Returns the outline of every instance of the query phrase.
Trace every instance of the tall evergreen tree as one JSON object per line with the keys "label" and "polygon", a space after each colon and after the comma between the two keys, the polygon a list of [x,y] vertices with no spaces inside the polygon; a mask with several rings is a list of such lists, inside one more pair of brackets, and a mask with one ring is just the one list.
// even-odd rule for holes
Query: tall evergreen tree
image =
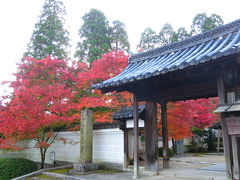
{"label": "tall evergreen tree", "polygon": [[215,14],[213,14],[209,16],[208,17],[206,13],[200,13],[195,16],[192,22],[191,29],[191,34],[194,35],[202,33],[217,27],[223,24],[223,20],[222,19],[219,15]]}
{"label": "tall evergreen tree", "polygon": [[174,30],[172,26],[170,25],[172,24],[166,23],[160,31],[159,34],[159,42],[158,42],[160,46],[167,45],[173,42],[174,42],[175,31]]}
{"label": "tall evergreen tree", "polygon": [[126,31],[126,27],[125,24],[120,21],[116,20],[112,22],[113,26],[111,28],[111,49],[120,50],[124,50],[128,51],[130,47],[129,41],[128,40],[128,36]]}
{"label": "tall evergreen tree", "polygon": [[[160,31],[158,37],[155,33],[151,28],[147,28],[142,34],[140,41],[140,43],[137,47],[142,49],[144,50],[148,50],[157,47],[170,44],[171,43],[180,41],[197,34],[202,33],[217,27],[223,24],[223,20],[222,19],[219,15],[213,14],[211,16],[207,16],[206,13],[201,13],[196,15],[193,19],[191,29],[191,33],[188,33],[186,29],[183,27],[180,28],[176,31],[174,31],[173,27],[169,24],[168,23],[164,25],[162,29]],[[156,38],[151,38],[154,37]]]}
{"label": "tall evergreen tree", "polygon": [[190,35],[184,27],[182,27],[178,29],[177,32],[174,32],[173,39],[170,41],[175,42],[180,41],[185,39],[189,37],[190,37]]}
{"label": "tall evergreen tree", "polygon": [[93,60],[101,58],[101,55],[111,50],[111,45],[110,30],[109,23],[105,15],[100,11],[96,9],[91,9],[90,12],[85,14],[82,19],[83,19],[84,23],[83,24],[79,30],[79,35],[81,39],[81,41],[77,43],[77,48],[74,56],[80,59],[80,60],[87,61],[92,64]]}
{"label": "tall evergreen tree", "polygon": [[138,48],[143,51],[149,50],[154,48],[157,47],[158,39],[158,37],[155,31],[154,31],[149,27],[147,27],[141,35],[140,42],[137,46],[137,48]]}
{"label": "tall evergreen tree", "polygon": [[64,19],[64,15],[66,15],[65,7],[62,1],[60,0],[45,0],[42,11],[40,18],[39,16],[39,21],[35,25],[35,30],[34,30],[29,44],[28,45],[28,49],[26,53],[25,52],[25,56],[31,56],[37,59],[40,59],[50,55],[53,57],[56,57],[60,59],[62,58],[66,58],[68,55],[69,41],[70,41],[68,36],[69,32],[65,29],[64,25],[65,21]]}

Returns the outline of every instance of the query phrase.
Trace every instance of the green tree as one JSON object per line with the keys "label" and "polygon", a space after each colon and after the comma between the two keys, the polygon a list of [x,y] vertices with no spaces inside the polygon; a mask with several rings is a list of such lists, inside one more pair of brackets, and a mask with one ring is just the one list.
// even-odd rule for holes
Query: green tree
{"label": "green tree", "polygon": [[101,55],[111,50],[111,45],[110,30],[109,23],[104,13],[96,9],[91,9],[90,12],[85,14],[82,18],[84,23],[83,24],[79,30],[79,35],[81,40],[77,45],[76,51],[74,57],[78,58],[82,61],[87,61],[92,64],[93,60],[101,58]]}
{"label": "green tree", "polygon": [[152,49],[157,47],[158,39],[158,37],[155,31],[154,31],[149,27],[147,27],[141,35],[140,42],[137,46],[138,49],[139,47],[139,49],[144,51]]}
{"label": "green tree", "polygon": [[159,34],[159,42],[158,42],[160,46],[167,45],[175,41],[179,41],[174,38],[176,35],[176,33],[173,28],[169,23],[166,23],[160,31]]}
{"label": "green tree", "polygon": [[208,17],[206,13],[200,13],[195,16],[192,22],[191,29],[191,34],[194,35],[202,33],[217,27],[223,24],[223,20],[222,19],[219,15],[215,14],[213,14],[209,16]]}
{"label": "green tree", "polygon": [[180,41],[185,39],[189,37],[190,37],[190,35],[184,27],[182,27],[178,29],[176,33],[175,31],[171,41],[174,42]]}
{"label": "green tree", "polygon": [[128,39],[128,34],[127,36],[126,28],[125,24],[120,21],[116,20],[112,22],[113,26],[111,28],[111,49],[114,50],[124,50],[128,51],[130,46]]}
{"label": "green tree", "polygon": [[25,56],[31,56],[37,59],[40,59],[50,55],[53,57],[56,57],[60,59],[62,58],[66,58],[68,55],[69,41],[70,41],[68,36],[69,32],[65,29],[64,25],[65,21],[64,19],[64,15],[66,15],[65,7],[62,1],[60,0],[45,0],[41,14],[38,23],[35,24],[35,29],[33,32],[27,51],[24,55]]}
{"label": "green tree", "polygon": [[137,47],[143,50],[148,50],[157,47],[166,45],[183,40],[194,35],[205,32],[212,29],[217,27],[223,24],[223,21],[219,15],[213,14],[212,15],[208,17],[205,12],[200,14],[197,14],[193,19],[191,29],[191,33],[188,33],[186,29],[184,27],[180,27],[177,31],[174,31],[173,27],[169,23],[165,24],[161,30],[160,31],[158,37],[156,34],[151,28],[147,27],[143,33],[142,33],[139,45]]}

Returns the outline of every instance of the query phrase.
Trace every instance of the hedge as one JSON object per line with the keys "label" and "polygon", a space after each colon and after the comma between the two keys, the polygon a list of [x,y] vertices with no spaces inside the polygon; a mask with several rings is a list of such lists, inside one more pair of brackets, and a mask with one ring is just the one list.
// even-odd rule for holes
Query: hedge
{"label": "hedge", "polygon": [[0,180],[9,180],[13,178],[21,176],[32,172],[37,170],[38,169],[36,163],[35,163],[32,161],[26,159],[18,158],[0,158]]}
{"label": "hedge", "polygon": [[[169,157],[173,157],[174,155],[173,150],[169,148],[168,151],[168,155]],[[161,148],[158,148],[159,153],[159,157],[163,157],[163,147],[159,147]]]}

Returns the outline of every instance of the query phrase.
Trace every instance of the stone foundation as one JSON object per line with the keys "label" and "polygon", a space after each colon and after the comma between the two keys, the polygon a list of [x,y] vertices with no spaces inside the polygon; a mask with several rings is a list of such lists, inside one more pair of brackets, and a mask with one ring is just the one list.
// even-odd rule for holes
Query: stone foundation
{"label": "stone foundation", "polygon": [[74,167],[72,171],[71,172],[78,174],[86,174],[90,172],[90,171],[94,171],[98,170],[98,165],[91,163],[86,164],[78,163],[74,163]]}

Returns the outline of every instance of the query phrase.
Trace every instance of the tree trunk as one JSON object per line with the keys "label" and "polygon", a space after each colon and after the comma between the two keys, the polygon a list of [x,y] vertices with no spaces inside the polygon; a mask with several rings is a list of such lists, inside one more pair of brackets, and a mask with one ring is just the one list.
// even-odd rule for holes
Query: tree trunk
{"label": "tree trunk", "polygon": [[44,167],[45,162],[46,152],[47,149],[45,148],[40,148],[41,159],[40,168],[43,169]]}
{"label": "tree trunk", "polygon": [[172,138],[173,151],[176,156],[177,154],[177,152],[176,141]]}

